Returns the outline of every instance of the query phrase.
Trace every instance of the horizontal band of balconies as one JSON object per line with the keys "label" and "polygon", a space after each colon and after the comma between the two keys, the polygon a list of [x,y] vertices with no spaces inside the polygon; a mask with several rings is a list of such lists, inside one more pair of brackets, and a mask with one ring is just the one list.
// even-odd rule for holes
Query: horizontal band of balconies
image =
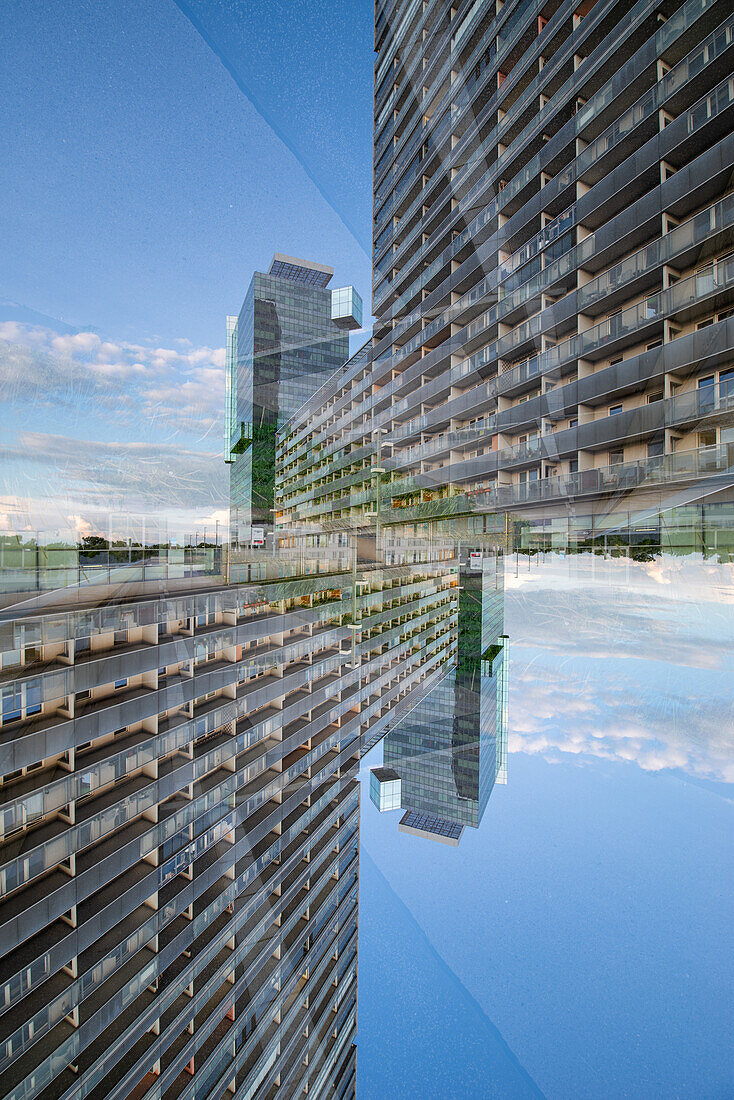
{"label": "horizontal band of balconies", "polygon": [[506,511],[530,504],[569,501],[589,501],[611,494],[618,495],[640,489],[661,492],[698,482],[704,483],[700,491],[709,494],[728,488],[734,483],[734,452],[731,444],[694,449],[636,462],[620,463],[572,474],[545,478],[523,484],[497,486],[489,490],[448,496],[412,506],[385,510],[381,518],[384,523],[410,523],[480,512]]}
{"label": "horizontal band of balconies", "polygon": [[[282,632],[291,621],[294,629],[308,621],[308,614],[299,623],[299,617],[305,609],[295,609],[284,616],[267,608],[267,594],[272,583],[289,584],[282,578],[247,587],[222,589],[178,599],[138,600],[103,607],[85,606],[73,612],[60,613],[55,611],[40,615],[36,612],[6,611],[4,621],[0,626],[0,650],[4,652],[21,647],[15,632],[23,631],[23,646],[52,645],[75,639],[92,639],[99,635],[109,635],[118,631],[142,628],[154,631],[153,640],[139,645],[164,646],[170,642],[188,645],[228,626],[234,627],[235,623],[214,625],[194,626],[176,635],[166,635],[166,625],[173,622],[196,622],[197,618],[223,615],[237,618],[236,628],[247,632],[247,639]],[[114,655],[111,650],[92,650],[82,656],[68,657],[68,665],[82,665]],[[262,606],[262,611],[251,614],[251,608]],[[283,626],[277,621],[283,617]],[[67,664],[58,664],[60,670]]]}
{"label": "horizontal band of balconies", "polygon": [[[173,992],[176,987],[184,988],[179,977],[173,987],[169,986],[146,1010],[142,1018],[126,1029],[114,1036],[113,1050],[107,1045],[103,1055],[83,1076],[80,1090],[79,1081],[63,1094],[70,1099],[72,1095],[87,1095],[100,1079],[106,1066],[129,1050],[136,1034],[141,1035],[155,1022],[156,1014],[162,1015],[165,1004],[174,1004]],[[207,1000],[246,955],[250,944],[247,940],[227,956],[224,962],[192,999],[186,999],[183,1009],[155,1041],[152,1036],[147,1059],[148,1067],[159,1059],[172,1037],[185,1027],[186,1023]],[[273,949],[273,944],[280,941],[302,919],[298,909],[290,916],[288,924],[273,929],[273,937],[267,941],[235,984],[228,987],[232,1003],[241,992],[245,992]],[[193,980],[195,974],[202,974],[218,952],[213,947],[227,941],[220,933],[215,944],[209,945],[195,956],[190,971],[185,970],[183,976]],[[37,1095],[38,1089],[35,1080],[30,1080],[30,1091],[21,1084],[11,1095],[29,1097]],[[262,931],[274,919],[266,913],[257,930]],[[181,1063],[185,1065],[191,1055],[188,1051]],[[290,953],[293,957],[300,951],[300,942],[296,951]],[[79,1038],[79,1030],[71,1038]],[[144,1069],[137,1079],[144,1075]],[[176,1076],[172,1070],[170,1076]],[[321,904],[328,904],[328,899]]]}
{"label": "horizontal band of balconies", "polygon": [[[207,964],[208,958],[212,956],[212,950],[210,946],[205,953],[198,953],[195,959],[194,969],[200,972]],[[70,1041],[74,1042],[76,1047],[80,1048],[86,1044],[79,1045],[80,1032],[81,1028],[72,1036],[70,1036]],[[221,941],[222,945],[231,934],[231,929],[228,936],[218,936],[218,942]],[[73,1062],[74,1059],[73,1052],[69,1052],[69,1062]],[[300,797],[300,801],[303,801],[303,789],[302,792],[298,792]],[[38,1084],[34,1078],[34,1085]],[[267,913],[264,919],[267,920]],[[162,1007],[159,1011],[163,1011]]]}
{"label": "horizontal band of balconies", "polygon": [[[172,636],[158,643],[144,641],[91,652],[67,665],[62,665],[55,661],[35,663],[17,668],[19,674],[4,681],[9,686],[31,679],[38,683],[41,701],[45,703],[61,700],[70,695],[149,673],[159,673],[159,668],[186,665],[185,672],[196,679],[205,668],[201,658],[219,655],[221,660],[226,649],[233,653],[236,647],[260,641],[261,645],[248,651],[245,658],[248,664],[266,667],[271,636],[278,638],[278,648],[288,650],[307,639],[322,637],[326,627],[322,625],[340,617],[335,605],[330,603],[320,607],[295,609],[282,615],[272,614],[248,618],[241,625],[234,627],[222,624],[207,628],[205,636]],[[157,676],[158,687],[165,688],[174,672]],[[280,641],[285,636],[291,636],[292,642]],[[311,629],[310,635],[301,633],[305,627]],[[1,728],[13,730],[8,722]],[[201,662],[192,667],[194,660]]]}
{"label": "horizontal band of balconies", "polygon": [[[646,201],[650,214],[640,223],[640,209],[634,211],[634,230],[631,212],[619,215],[590,237],[570,248],[557,260],[542,268],[538,256],[524,278],[509,292],[502,293],[497,305],[490,308],[487,314],[498,322],[509,324],[518,321],[522,311],[537,309],[544,293],[557,293],[560,283],[575,279],[576,270],[605,267],[604,274],[571,291],[553,307],[554,315],[562,322],[561,312],[570,317],[582,312],[591,315],[612,310],[619,300],[636,294],[662,280],[662,265],[669,264],[687,267],[697,258],[704,243],[711,242],[715,248],[731,242],[731,230],[734,225],[734,195],[728,195],[638,251],[628,254],[615,265],[609,266],[610,252],[622,253],[624,237],[634,232],[639,237],[648,223],[652,236],[659,232],[660,220],[659,203]],[[450,322],[456,323],[467,308],[500,280],[495,272],[433,321],[417,336],[400,349],[405,356],[439,332]]]}
{"label": "horizontal band of balconies", "polygon": [[729,425],[734,419],[734,389],[725,386],[719,396],[713,391],[699,390],[666,400],[660,400],[559,431],[536,437],[524,443],[492,452],[480,459],[462,460],[452,452],[449,462],[438,470],[417,472],[409,481],[391,486],[393,496],[422,489],[434,491],[447,485],[473,481],[488,474],[534,466],[543,461],[552,462],[576,457],[579,451],[590,452],[608,450],[615,445],[662,438],[665,429],[680,430],[694,426],[700,430],[719,425]]}
{"label": "horizontal band of balconies", "polygon": [[[209,579],[221,583],[224,579],[221,548],[160,548],[140,550],[138,560],[135,549],[84,551],[72,547],[63,550],[39,548],[30,552],[20,547],[0,552],[0,595],[4,604],[17,595],[30,591],[25,580],[32,575],[34,580],[30,590],[45,591],[68,588],[80,591],[110,584],[134,586],[163,581],[173,589],[182,581],[186,588]],[[25,566],[19,570],[12,564],[20,559]]]}
{"label": "horizontal band of balconies", "polygon": [[[39,908],[39,902],[36,903],[35,908],[38,912],[38,917],[36,920],[28,920],[23,924],[19,924],[17,928],[17,932],[22,932],[21,939],[24,939],[34,931],[34,926],[41,927],[37,923],[39,917],[42,923],[48,923],[53,920],[55,916],[67,910],[76,900],[78,896],[83,896],[86,888],[86,893],[91,893],[100,888],[102,882],[89,884],[85,887],[85,884],[78,875],[75,880],[68,883],[68,888],[72,890],[74,897],[73,903],[69,898],[69,904],[63,896],[64,888],[62,887],[59,894],[59,898],[54,908],[55,914],[51,912],[50,899],[46,896],[40,909]],[[356,678],[360,672],[365,672],[364,667],[346,674],[344,678],[345,684]],[[111,868],[111,872],[106,875],[105,882],[120,872],[120,868]],[[9,930],[13,922],[19,919],[11,917],[11,925],[5,924],[6,933]],[[232,777],[230,774],[225,782],[232,786]],[[120,853],[115,853],[118,864],[120,860]],[[12,937],[6,937],[6,941],[12,946],[11,941]],[[324,701],[323,699],[314,699],[313,703]],[[208,802],[202,808],[205,812],[208,808]],[[30,911],[26,908],[26,916],[30,918]],[[395,655],[400,656],[402,650],[397,650]],[[263,800],[262,793],[259,798],[259,802]],[[151,886],[149,893],[154,892]],[[134,857],[135,853],[133,850],[132,854]],[[238,812],[241,814],[241,807]],[[192,818],[196,814],[191,814]],[[137,851],[139,855],[139,847]]]}
{"label": "horizontal band of balconies", "polygon": [[[699,85],[701,47],[697,47],[618,119],[579,153],[572,155],[566,166],[545,185],[556,192],[578,182],[593,184],[629,157],[636,132],[641,145],[652,140],[644,130],[646,120],[656,121],[658,111],[670,101],[677,102],[686,86],[692,99],[693,80]],[[412,269],[438,245],[442,246],[447,234],[465,208],[480,201],[482,193],[495,195],[486,201],[479,219],[484,226],[502,212],[506,215],[517,213],[510,206],[525,204],[519,200],[526,189],[535,186],[536,193],[540,188],[541,177],[558,155],[557,147],[570,147],[579,135],[575,129],[580,125],[575,116],[496,194],[494,173],[481,177],[477,184],[459,202],[444,225],[439,226],[424,243],[410,253],[410,264],[400,268],[401,283],[409,276]],[[730,104],[725,96],[720,104],[717,98],[711,116],[699,120],[694,109],[708,98],[704,97],[680,114],[657,138],[664,139],[655,162],[672,157],[677,145],[690,136],[687,131],[698,130],[716,114],[725,111]],[[707,48],[718,49],[717,62],[725,64],[730,45],[728,30],[724,29],[718,33],[711,33]],[[451,250],[454,256],[463,245],[463,238],[458,237]],[[391,266],[400,267],[400,253],[391,256]],[[553,193],[543,196],[546,204],[557,197]],[[676,126],[677,144],[669,132]],[[477,233],[479,225],[475,217],[472,232]],[[680,118],[686,119],[686,127],[681,127]]]}
{"label": "horizontal band of balconies", "polygon": [[[58,1020],[75,1007],[82,1005],[82,1018],[93,1010],[93,1001],[86,999],[104,981],[106,991],[110,988],[110,963],[105,966],[99,965],[88,974],[74,982],[68,979],[68,987],[62,995],[46,1004],[27,1025],[15,1031],[12,1037],[4,1040],[5,1050],[3,1069],[22,1052],[39,1041],[48,1030],[54,1020]],[[151,957],[141,976],[136,974],[120,994],[123,1004],[129,1004],[131,999],[165,972],[166,968],[194,941],[194,926],[205,927],[210,924],[215,912],[220,912],[236,894],[229,880],[223,879],[228,885],[225,900],[220,897],[202,913],[168,944],[165,949]],[[241,928],[262,902],[264,894],[260,888],[253,896],[246,908],[238,907],[237,922]],[[302,857],[302,848],[296,858],[289,858],[287,865],[277,869],[269,885],[271,891],[290,873],[290,869],[299,863]],[[325,822],[302,843],[312,851],[331,826],[331,819],[327,818]],[[354,835],[356,820],[353,814],[349,819],[350,826],[345,825],[334,833],[334,844],[348,835]],[[128,948],[119,962],[133,957],[140,948],[139,942],[135,949]],[[313,860],[310,873],[315,874],[322,859]],[[171,921],[160,923],[156,935]],[[114,988],[122,987],[119,977]],[[29,1002],[25,1001],[24,1006],[27,1012]],[[234,925],[229,921],[230,932]]]}
{"label": "horizontal band of balconies", "polygon": [[[427,454],[450,456],[450,461],[436,470],[416,471],[405,482],[392,482],[382,487],[382,501],[423,488],[433,490],[449,483],[457,484],[521,465],[533,465],[541,458],[575,457],[577,450],[599,450],[621,440],[634,441],[658,436],[666,428],[682,428],[695,422],[701,428],[730,423],[728,388],[725,401],[716,401],[707,394],[689,394],[663,402],[658,401],[645,406],[561,431],[517,447],[495,450],[478,459],[462,459],[456,448],[456,434],[462,439],[479,433],[448,433],[446,437],[414,449],[412,461],[420,463]],[[602,373],[617,379],[606,393],[596,375],[563,387],[590,405],[611,401],[620,394],[620,374],[618,364]],[[518,406],[500,415],[502,422],[495,429],[508,431],[514,419],[516,427],[536,423],[541,399],[535,399],[528,410]],[[329,502],[327,509],[377,503],[378,493],[374,490]],[[628,393],[639,389],[640,379],[634,377],[634,360],[627,360]],[[554,414],[560,417],[562,396],[557,394]],[[664,360],[647,353],[647,357],[662,368]],[[565,409],[565,416],[576,412],[577,403]],[[644,379],[653,379],[657,376],[651,371]],[[661,382],[665,370],[660,369],[659,375]],[[490,439],[491,431],[483,437]],[[586,391],[579,397],[579,389]],[[543,401],[548,404],[547,394]]]}
{"label": "horizontal band of balconies", "polygon": [[[235,688],[240,673],[246,675],[236,662],[222,662],[224,667],[192,677],[176,677],[176,684],[160,689],[133,689],[100,699],[94,711],[72,718],[53,716],[35,722],[3,727],[6,740],[0,749],[4,773],[10,772],[45,759],[61,756],[76,745],[81,745],[170,711],[179,712],[181,708],[211,692]],[[311,680],[326,658],[304,671],[296,671],[282,677],[264,677],[268,683],[253,681],[254,687],[240,681],[236,698],[249,698],[250,709],[256,710],[289,690],[294,690]],[[276,667],[277,651],[262,668]]]}
{"label": "horizontal band of balconies", "polygon": [[[630,306],[611,319],[580,333],[527,361],[500,374],[494,390],[480,387],[483,398],[491,398],[494,393],[519,393],[541,376],[565,367],[570,370],[574,362],[582,358],[593,360],[603,355],[611,354],[645,338],[645,333],[659,328],[664,319],[673,319],[684,310],[698,309],[703,310],[721,294],[731,290],[731,260],[724,257],[717,265],[680,281],[675,286],[651,296],[642,306]],[[510,357],[517,348],[540,338],[542,331],[555,331],[554,311],[552,306],[506,336],[500,338],[429,383],[429,393],[423,388],[415,389],[411,405],[419,407],[429,394],[432,399],[452,385],[483,368],[490,368],[504,356]],[[474,321],[466,332],[450,339],[439,351],[444,362],[450,354],[458,354],[462,346],[458,341],[468,334],[472,340],[480,326]],[[393,415],[401,415],[410,409],[405,398],[393,407]],[[390,423],[394,416],[388,415],[367,426],[366,432],[375,431],[379,424]],[[604,278],[598,280],[597,293],[608,286]],[[414,430],[422,430],[426,421],[417,421]],[[432,353],[419,362],[419,368],[436,353]],[[385,443],[395,437],[387,435]],[[705,285],[710,277],[711,287]]]}

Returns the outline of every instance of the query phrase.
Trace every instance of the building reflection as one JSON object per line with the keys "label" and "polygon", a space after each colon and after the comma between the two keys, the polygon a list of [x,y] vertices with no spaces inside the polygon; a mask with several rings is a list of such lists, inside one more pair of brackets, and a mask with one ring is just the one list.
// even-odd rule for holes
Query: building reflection
{"label": "building reflection", "polygon": [[370,776],[370,797],[380,811],[401,808],[400,831],[457,846],[465,827],[479,828],[495,783],[507,783],[508,682],[508,638],[504,631],[504,557],[493,553],[483,555],[473,554],[462,564],[456,660],[449,672],[417,706],[384,738],[382,768],[373,769]]}

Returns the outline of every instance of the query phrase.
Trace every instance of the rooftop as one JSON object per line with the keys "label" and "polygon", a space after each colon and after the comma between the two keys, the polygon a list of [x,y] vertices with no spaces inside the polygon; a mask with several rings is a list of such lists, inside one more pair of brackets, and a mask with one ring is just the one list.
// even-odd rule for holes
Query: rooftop
{"label": "rooftop", "polygon": [[400,780],[400,775],[390,767],[378,767],[371,769],[371,772],[380,783]]}
{"label": "rooftop", "polygon": [[453,846],[457,846],[461,837],[464,828],[463,824],[447,820],[432,814],[421,813],[409,810],[404,815],[399,824],[399,830],[414,835],[437,841]]}
{"label": "rooftop", "polygon": [[326,287],[330,281],[334,271],[332,267],[278,253],[275,253],[268,272],[269,275],[319,287]]}

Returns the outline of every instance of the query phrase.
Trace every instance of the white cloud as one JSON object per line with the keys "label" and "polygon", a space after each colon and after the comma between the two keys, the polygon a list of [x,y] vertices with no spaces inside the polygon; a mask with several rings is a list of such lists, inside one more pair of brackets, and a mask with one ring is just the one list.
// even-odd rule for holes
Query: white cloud
{"label": "white cloud", "polygon": [[734,708],[730,689],[734,673],[734,617],[731,613],[731,565],[698,559],[667,557],[652,564],[595,560],[586,555],[569,564],[555,557],[515,578],[512,567],[507,578],[506,625],[511,641],[509,749],[557,759],[560,754],[634,762],[645,770],[679,769],[700,778],[734,781]]}
{"label": "white cloud", "polygon": [[195,347],[185,338],[180,338],[180,349],[134,343],[104,341],[94,332],[59,335],[41,327],[5,322],[0,325],[0,401],[13,406],[51,404],[78,407],[83,413],[85,400],[91,407],[96,403],[115,409],[134,424],[136,403],[139,429],[141,418],[155,414],[157,430],[167,430],[169,434],[190,433],[198,437],[223,415],[225,352],[223,348]]}

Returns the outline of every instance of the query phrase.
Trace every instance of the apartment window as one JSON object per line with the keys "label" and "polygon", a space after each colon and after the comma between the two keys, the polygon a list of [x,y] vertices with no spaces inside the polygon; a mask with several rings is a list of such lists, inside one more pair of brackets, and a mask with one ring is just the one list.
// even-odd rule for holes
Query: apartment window
{"label": "apartment window", "polygon": [[22,712],[21,691],[19,687],[11,687],[3,689],[2,696],[2,714],[3,722],[11,722],[21,717]]}
{"label": "apartment window", "polygon": [[41,690],[40,681],[30,681],[25,685],[25,703],[26,715],[31,715],[41,712]]}
{"label": "apartment window", "polygon": [[121,678],[123,679],[116,680],[114,684],[115,689],[122,688],[126,686],[128,682],[127,678]]}
{"label": "apartment window", "polygon": [[664,453],[664,441],[661,439],[648,442],[647,447],[647,457],[650,458],[661,457]]}
{"label": "apartment window", "polygon": [[716,446],[717,440],[717,435],[716,430],[712,429],[698,433],[698,442],[700,447],[705,447]]}
{"label": "apartment window", "polygon": [[623,362],[623,356],[622,355],[609,359],[609,366],[620,364],[619,363]]}
{"label": "apartment window", "polygon": [[620,403],[609,407],[609,416],[613,416],[618,414],[623,411],[623,405]]}
{"label": "apartment window", "polygon": [[609,465],[613,465],[622,464],[624,461],[624,450],[614,450],[609,452]]}
{"label": "apartment window", "polygon": [[698,379],[699,401],[699,407],[700,411],[706,411],[714,408],[715,402],[715,376],[706,376]]}
{"label": "apartment window", "polygon": [[714,319],[715,318],[711,317],[697,323],[696,327],[697,331],[713,325],[714,323]]}
{"label": "apartment window", "polygon": [[646,350],[653,350],[662,346],[663,342],[662,340],[656,340],[646,345]]}
{"label": "apartment window", "polygon": [[574,474],[578,472],[578,459],[574,458],[569,460],[569,473]]}
{"label": "apartment window", "polygon": [[569,428],[577,427],[578,423],[578,419],[576,418],[571,418],[569,421]]}

